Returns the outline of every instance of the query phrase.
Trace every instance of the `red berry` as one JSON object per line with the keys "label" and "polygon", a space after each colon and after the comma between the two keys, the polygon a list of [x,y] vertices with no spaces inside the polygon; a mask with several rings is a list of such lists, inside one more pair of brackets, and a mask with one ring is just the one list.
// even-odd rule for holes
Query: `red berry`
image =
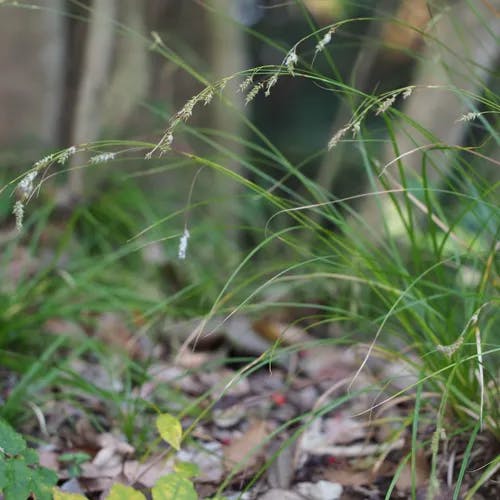
{"label": "red berry", "polygon": [[272,401],[278,406],[283,406],[286,402],[286,398],[282,393],[278,392],[274,393],[273,393],[271,397]]}

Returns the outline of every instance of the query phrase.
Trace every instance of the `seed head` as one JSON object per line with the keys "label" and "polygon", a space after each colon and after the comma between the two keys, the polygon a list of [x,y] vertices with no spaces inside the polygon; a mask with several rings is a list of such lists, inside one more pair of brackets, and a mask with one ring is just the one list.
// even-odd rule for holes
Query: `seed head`
{"label": "seed head", "polygon": [[57,161],[59,164],[63,164],[67,161],[69,157],[73,156],[77,151],[76,147],[75,146],[71,146],[65,150],[58,156]]}
{"label": "seed head", "polygon": [[54,154],[49,154],[34,164],[35,169],[37,169],[42,168],[46,166],[54,160]]}
{"label": "seed head", "polygon": [[252,88],[247,95],[245,99],[245,104],[247,104],[253,100],[258,94],[262,88],[264,83],[260,82],[256,84],[252,87]]}
{"label": "seed head", "polygon": [[392,106],[396,99],[396,95],[392,95],[392,96],[384,100],[379,106],[376,112],[377,116],[384,113]]}
{"label": "seed head", "polygon": [[358,135],[360,131],[360,120],[356,120],[358,121],[354,122],[351,128],[353,137],[357,137],[355,136]]}
{"label": "seed head", "polygon": [[23,200],[25,200],[30,197],[34,189],[33,181],[34,181],[38,174],[38,170],[35,169],[27,173],[20,181],[17,186],[18,193]]}
{"label": "seed head", "polygon": [[460,122],[468,122],[472,121],[476,119],[480,116],[480,113],[476,112],[470,112],[468,113],[463,115],[457,120],[455,121]]}
{"label": "seed head", "polygon": [[20,231],[22,230],[24,214],[24,207],[23,202],[19,201],[16,201],[13,208],[13,212],[15,219],[16,228],[19,232]]}
{"label": "seed head", "polygon": [[181,260],[185,260],[188,243],[188,239],[190,238],[190,234],[187,228],[185,228],[179,242],[178,254],[178,258]]}
{"label": "seed head", "polygon": [[270,94],[271,88],[277,83],[279,75],[278,72],[276,72],[268,79],[266,85],[265,95],[267,98]]}
{"label": "seed head", "polygon": [[402,94],[402,96],[404,100],[411,96],[415,87],[416,86],[409,86],[411,87],[407,87]]}
{"label": "seed head", "polygon": [[331,41],[332,35],[335,31],[335,28],[331,28],[323,37],[317,44],[315,48],[315,54],[316,54],[324,50],[324,49]]}
{"label": "seed head", "polygon": [[106,152],[94,156],[90,158],[89,162],[92,164],[104,163],[115,159],[115,153],[111,152]]}
{"label": "seed head", "polygon": [[252,82],[253,84],[253,75],[251,75],[244,79],[239,86],[239,90],[240,92],[244,92],[250,85]]}
{"label": "seed head", "polygon": [[296,47],[293,47],[288,53],[284,61],[285,66],[286,66],[289,73],[293,76],[294,76],[294,68],[298,61],[298,57],[296,53]]}
{"label": "seed head", "polygon": [[338,131],[330,140],[328,144],[328,150],[330,150],[334,148],[350,129],[351,127],[352,126],[348,125]]}

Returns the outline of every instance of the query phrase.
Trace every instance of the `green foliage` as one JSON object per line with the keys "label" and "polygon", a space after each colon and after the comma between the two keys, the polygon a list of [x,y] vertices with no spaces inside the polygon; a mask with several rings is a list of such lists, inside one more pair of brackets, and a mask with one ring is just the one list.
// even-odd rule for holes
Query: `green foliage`
{"label": "green foliage", "polygon": [[28,448],[24,439],[6,422],[0,419],[0,491],[6,500],[14,500],[27,499],[32,493],[38,500],[52,500],[52,487],[57,483],[57,475],[52,471],[40,466],[38,455],[33,449]]}
{"label": "green foliage", "polygon": [[182,474],[178,473],[172,473],[160,478],[152,489],[153,500],[197,500],[198,498],[192,482]]}
{"label": "green foliage", "polygon": [[[190,478],[199,473],[198,468],[193,464],[182,462],[178,462],[175,467],[175,472],[163,476],[157,480],[151,491],[153,500],[197,500],[198,496]],[[176,450],[179,450],[182,437],[182,427],[180,421],[170,414],[160,414],[157,419],[157,429],[163,439]],[[129,486],[122,485],[117,483],[113,485],[106,500],[142,500],[146,498],[142,493]],[[54,489],[54,500],[80,500],[86,498],[82,496],[70,494]],[[75,459],[74,454],[68,454],[67,459]],[[19,444],[13,443],[12,448],[19,448]],[[84,457],[77,457],[81,463]]]}
{"label": "green foliage", "polygon": [[106,500],[145,500],[145,496],[140,492],[129,486],[123,485],[118,483],[113,485],[108,496]]}
{"label": "green foliage", "polygon": [[[109,189],[98,191],[73,215],[50,265],[23,277],[12,292],[0,292],[0,362],[20,374],[17,382],[0,414],[13,421],[30,395],[62,378],[47,368],[61,348],[95,355],[98,349],[86,340],[76,347],[56,338],[47,348],[47,339],[40,334],[41,326],[55,315],[78,320],[83,305],[89,316],[104,310],[140,310],[148,320],[165,314],[177,317],[231,315],[241,310],[280,309],[313,310],[318,326],[332,325],[353,342],[369,342],[370,348],[359,369],[379,350],[387,357],[406,361],[419,380],[392,397],[417,390],[410,462],[414,473],[419,424],[431,414],[437,425],[432,451],[435,475],[440,431],[455,424],[467,428],[477,421],[500,439],[500,411],[497,404],[499,359],[498,269],[498,181],[493,172],[497,164],[493,157],[500,144],[497,129],[500,106],[497,94],[480,82],[477,93],[450,84],[413,86],[398,82],[395,88],[366,92],[336,65],[342,41],[364,31],[373,19],[352,17],[317,30],[303,7],[311,29],[303,39],[291,42],[289,52],[268,39],[269,45],[284,56],[283,63],[245,70],[208,85],[208,79],[156,41],[153,49],[197,78],[204,89],[171,117],[161,144],[114,142],[85,145],[91,153],[109,148],[113,157],[143,161],[144,154],[157,153],[162,174],[174,169],[211,174],[215,182],[228,179],[240,186],[235,202],[240,224],[229,239],[225,220],[214,220],[209,207],[225,204],[225,194],[215,199],[193,184],[193,190],[202,200],[164,188],[158,207],[132,183],[113,183]],[[403,113],[405,100],[426,92],[448,92],[458,95],[471,111],[448,126],[472,119],[473,129],[464,146],[443,143],[437,134]],[[248,129],[245,137],[228,130],[199,129],[186,122],[193,110],[220,94],[219,102],[225,103],[224,84],[248,78],[247,103],[255,98],[256,116],[263,115],[261,129],[243,112],[238,116]],[[22,437],[0,427],[3,452],[0,464],[0,481],[18,476],[21,469],[35,470]],[[159,480],[152,490],[153,498],[197,498],[190,478],[198,473],[190,464],[177,464],[175,472]],[[422,153],[420,169],[409,169],[396,138],[402,127],[417,140],[424,136],[427,144],[411,153]],[[184,435],[179,419],[164,413],[156,419],[156,430],[174,450],[179,450]],[[348,174],[334,186],[315,173],[328,147]],[[49,224],[49,210],[36,210],[24,227],[32,235],[31,252],[39,251],[39,236]],[[126,397],[90,387],[89,383],[74,376],[63,379],[66,386],[89,390],[119,409]],[[291,107],[289,81],[323,94],[325,101],[311,114],[311,99],[301,98]],[[167,254],[167,263],[145,270],[140,249],[156,242]],[[186,224],[192,234],[186,262],[174,261],[177,240]],[[341,110],[342,99],[346,117],[329,139],[330,106]],[[136,417],[145,409],[141,406],[124,417],[128,437],[134,435]],[[282,113],[262,113],[277,97]],[[383,166],[379,162],[389,144],[394,160]],[[462,67],[449,65],[446,71],[469,74],[465,57]],[[10,243],[2,262],[5,269],[17,246]],[[135,491],[116,485],[113,495],[135,495]],[[62,270],[56,263],[68,251],[72,259]],[[424,393],[442,394],[441,402],[435,397],[421,404]],[[7,213],[5,197],[1,198],[0,213]],[[1,268],[0,279],[8,283],[8,272]],[[72,474],[78,475],[79,460],[74,460]],[[161,283],[150,295],[150,282]],[[335,62],[328,50],[335,45]],[[377,200],[363,209],[364,200]],[[469,442],[467,456],[472,453],[473,439]],[[301,156],[308,144],[315,148]],[[311,124],[320,124],[320,135]],[[301,115],[290,116],[299,107]],[[294,129],[300,137],[289,137]]]}
{"label": "green foliage", "polygon": [[182,437],[182,429],[180,421],[176,418],[169,414],[162,414],[157,417],[156,423],[156,427],[162,439],[172,446],[175,450],[179,451]]}
{"label": "green foliage", "polygon": [[92,458],[87,453],[79,452],[74,453],[64,453],[58,456],[58,461],[66,465],[67,470],[70,477],[76,478],[80,476],[81,472],[81,465]]}
{"label": "green foliage", "polygon": [[[175,471],[160,478],[151,490],[152,494],[153,500],[197,500],[198,497],[193,484],[189,478],[197,474],[199,469],[193,464],[182,462],[175,465]],[[183,437],[182,427],[179,419],[169,414],[161,414],[157,417],[156,424],[157,430],[164,441],[178,451]]]}
{"label": "green foliage", "polygon": [[64,492],[60,490],[57,488],[53,488],[53,500],[87,500],[87,498],[81,494],[75,493]]}

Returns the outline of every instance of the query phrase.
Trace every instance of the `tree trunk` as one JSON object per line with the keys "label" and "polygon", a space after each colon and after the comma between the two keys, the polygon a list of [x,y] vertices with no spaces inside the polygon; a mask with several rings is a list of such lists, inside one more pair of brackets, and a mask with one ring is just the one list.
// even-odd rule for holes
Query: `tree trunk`
{"label": "tree trunk", "polygon": [[[93,0],[91,10],[81,78],[78,89],[75,114],[71,141],[73,145],[94,141],[99,137],[103,118],[102,113],[103,96],[109,80],[115,36],[115,32],[112,22],[116,17],[118,4],[116,0]],[[77,199],[81,197],[84,191],[83,172],[81,166],[88,160],[88,155],[84,153],[78,153],[71,158],[71,171],[69,177],[69,186],[70,196]]]}

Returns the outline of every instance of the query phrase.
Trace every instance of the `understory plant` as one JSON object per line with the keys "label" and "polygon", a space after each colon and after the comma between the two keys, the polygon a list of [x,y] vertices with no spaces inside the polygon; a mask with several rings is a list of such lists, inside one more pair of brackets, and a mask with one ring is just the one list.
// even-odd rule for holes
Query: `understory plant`
{"label": "understory plant", "polygon": [[[475,92],[450,84],[409,84],[378,93],[357,88],[339,73],[329,48],[342,31],[371,19],[348,19],[320,29],[312,25],[310,34],[282,51],[281,63],[248,69],[212,82],[185,63],[182,67],[202,83],[204,88],[170,117],[159,141],[114,141],[75,145],[51,154],[35,163],[31,170],[8,184],[18,193],[12,209],[17,227],[21,232],[30,201],[47,180],[43,173],[55,165],[61,172],[69,158],[77,153],[87,153],[89,166],[129,161],[166,163],[165,169],[191,169],[193,180],[183,206],[170,207],[167,214],[125,233],[123,254],[160,243],[175,264],[167,269],[180,283],[157,308],[152,299],[141,304],[141,312],[152,321],[173,311],[186,316],[203,316],[198,327],[182,348],[194,345],[199,338],[212,333],[207,326],[211,318],[222,317],[222,323],[241,311],[291,309],[319,335],[337,328],[364,349],[357,373],[353,374],[350,388],[374,358],[386,360],[414,378],[365,412],[407,396],[412,403],[411,416],[400,423],[402,428],[411,428],[411,451],[406,458],[415,470],[415,454],[425,446],[430,452],[431,471],[430,492],[438,489],[439,454],[448,438],[464,431],[470,436],[453,493],[457,499],[478,433],[485,433],[500,441],[499,386],[500,346],[498,342],[499,228],[497,159],[493,156],[500,145],[498,131],[499,97],[482,82]],[[292,161],[236,106],[232,106],[246,129],[245,137],[227,131],[190,126],[191,115],[217,98],[231,107],[230,85],[236,84],[246,106],[258,99],[273,99],[285,79],[297,79],[343,101],[350,113],[346,121],[333,131],[320,150],[301,160]],[[405,103],[417,93],[451,92],[467,105],[468,113],[457,113],[456,121],[473,124],[480,139],[464,144],[444,144],[436,133],[403,112]],[[240,245],[236,252],[224,250],[227,243],[204,208],[225,202],[224,197],[195,200],[198,178],[205,172],[235,184],[238,227],[229,234],[249,243]],[[337,152],[357,165],[354,193],[339,195],[309,170],[316,159]],[[155,33],[153,50],[174,63],[179,62],[164,41]],[[399,151],[398,134],[403,127],[409,137],[420,138],[409,151]],[[497,458],[486,465],[485,473],[478,479],[476,489],[500,468]],[[20,313],[28,306],[9,307],[9,321],[20,321],[20,329],[28,319]],[[97,210],[88,215],[87,232],[104,227]],[[190,476],[177,471],[170,479],[180,482],[194,495]],[[96,265],[94,274],[80,274],[83,288],[103,269]],[[417,168],[409,166],[411,157],[419,157]],[[314,310],[313,316],[301,317],[305,308]],[[3,411],[12,419],[15,404]],[[110,497],[125,494],[118,485]],[[116,244],[104,250],[116,256]],[[45,274],[31,283],[47,283]],[[129,489],[130,498],[143,498]],[[393,153],[390,160],[383,156],[389,149]],[[233,145],[245,153],[235,155]]]}

